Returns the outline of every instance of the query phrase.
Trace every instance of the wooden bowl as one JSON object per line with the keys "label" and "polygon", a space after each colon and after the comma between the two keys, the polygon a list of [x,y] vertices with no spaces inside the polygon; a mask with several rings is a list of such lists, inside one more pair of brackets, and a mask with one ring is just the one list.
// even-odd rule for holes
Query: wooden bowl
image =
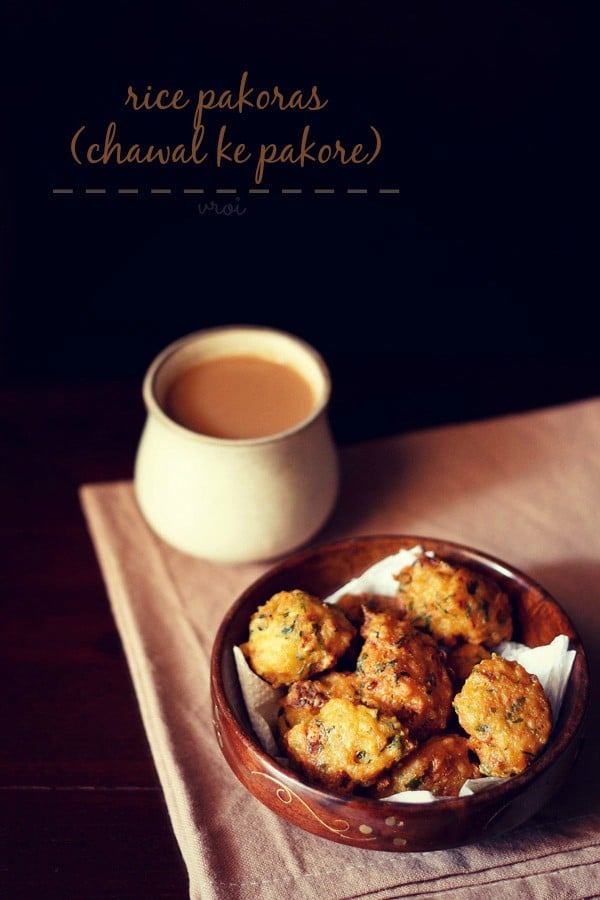
{"label": "wooden bowl", "polygon": [[[479,841],[515,828],[537,812],[561,784],[572,768],[582,740],[589,695],[589,672],[584,650],[571,621],[553,598],[531,578],[507,564],[478,551],[453,543],[421,537],[383,535],[348,539],[296,554],[275,566],[244,591],[226,615],[216,636],[211,659],[211,687],[215,732],[226,761],[243,785],[265,806],[302,829],[335,842],[374,850],[407,852],[443,849]],[[472,796],[414,804],[352,796],[344,798],[303,782],[299,776],[278,764],[263,750],[250,725],[237,676],[232,648],[247,639],[249,618],[257,607],[278,591],[299,588],[323,598],[380,559],[417,544],[450,562],[462,564],[493,579],[509,594],[514,607],[515,639],[531,647],[548,644],[558,634],[566,634],[577,653],[557,724],[543,753],[524,773]]]}

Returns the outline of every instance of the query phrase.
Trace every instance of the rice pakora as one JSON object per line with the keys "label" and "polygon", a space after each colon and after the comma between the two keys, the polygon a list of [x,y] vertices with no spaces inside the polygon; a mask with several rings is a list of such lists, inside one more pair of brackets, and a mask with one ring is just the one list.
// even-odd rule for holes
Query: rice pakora
{"label": "rice pakora", "polygon": [[315,678],[296,682],[292,684],[280,702],[280,710],[278,718],[279,735],[283,737],[290,728],[315,716],[326,702],[333,697],[347,699],[354,703],[360,703],[360,695],[357,676],[355,672],[346,672],[330,671]]}
{"label": "rice pakora", "polygon": [[398,615],[400,611],[400,605],[397,597],[393,596],[387,596],[371,593],[363,593],[359,594],[346,594],[339,598],[336,604],[342,610],[353,625],[360,629],[364,621],[364,617],[365,609],[374,612],[380,612],[389,610]]}
{"label": "rice pakora", "polygon": [[491,657],[491,651],[481,644],[475,644],[463,643],[447,649],[447,661],[448,669],[454,685],[455,691],[458,692],[462,687],[475,665],[483,660]]}
{"label": "rice pakora", "polygon": [[241,646],[241,650],[248,659],[253,670],[274,687],[282,687],[334,667],[349,647],[356,631],[342,611],[301,590],[279,591],[256,610],[250,620],[248,641]]}
{"label": "rice pakora", "polygon": [[462,641],[493,647],[503,640],[509,640],[512,635],[512,616],[509,598],[499,587],[488,579],[466,568],[452,565],[440,559],[422,556],[398,575],[398,595],[406,616],[414,625],[427,631],[437,640],[450,646]]}
{"label": "rice pakora", "polygon": [[396,717],[384,714],[380,710],[342,698],[333,698],[326,701],[317,714],[295,725],[284,734],[283,743],[292,766],[304,775],[308,781],[339,793],[348,793],[356,788],[371,786],[380,774],[396,763],[415,746]]}
{"label": "rice pakora", "polygon": [[552,726],[552,714],[550,704],[537,677],[529,673],[518,662],[505,659],[493,654],[489,660],[484,660],[474,667],[460,692],[455,697],[453,703],[460,725],[469,736],[469,746],[478,757],[480,770],[485,775],[502,777],[517,775],[524,771],[538,755],[548,741]]}
{"label": "rice pakora", "polygon": [[371,792],[373,796],[384,797],[401,792],[417,790],[429,791],[436,796],[458,796],[460,789],[466,780],[480,777],[481,773],[470,757],[467,739],[463,735],[453,734],[442,734],[433,736],[421,744],[390,770],[379,778]]}
{"label": "rice pakora", "polygon": [[365,621],[361,630],[364,641],[357,663],[362,699],[367,705],[380,707],[384,712],[396,715],[413,736],[421,740],[445,728],[452,707],[453,687],[445,665],[445,654],[432,637],[388,612],[374,613],[365,609]]}

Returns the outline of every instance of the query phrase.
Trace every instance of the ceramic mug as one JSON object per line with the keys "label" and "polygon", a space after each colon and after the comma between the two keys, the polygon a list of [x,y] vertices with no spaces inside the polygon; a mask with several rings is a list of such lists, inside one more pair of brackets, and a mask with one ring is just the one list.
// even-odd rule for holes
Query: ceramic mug
{"label": "ceramic mug", "polygon": [[[331,387],[330,373],[318,352],[296,336],[267,327],[244,325],[216,327],[191,334],[172,343],[153,360],[143,380],[143,400],[148,414],[135,459],[134,486],[138,504],[148,524],[168,544],[190,555],[219,562],[236,563],[267,560],[284,554],[304,544],[319,531],[332,512],[337,498],[339,482],[338,459],[327,416]],[[223,356],[259,356],[291,367],[307,381],[315,397],[311,412],[302,420],[283,431],[262,437],[237,439],[216,437],[199,433],[177,423],[166,411],[166,398],[173,381],[192,365]]]}

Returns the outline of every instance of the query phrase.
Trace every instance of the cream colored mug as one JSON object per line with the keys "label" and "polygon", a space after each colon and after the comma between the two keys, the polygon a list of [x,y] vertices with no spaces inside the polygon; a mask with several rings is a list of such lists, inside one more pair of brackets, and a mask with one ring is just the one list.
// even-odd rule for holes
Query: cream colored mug
{"label": "cream colored mug", "polygon": [[[327,416],[331,387],[330,374],[324,361],[316,350],[294,335],[266,327],[245,325],[212,328],[187,335],[164,349],[151,364],[142,383],[147,416],[135,460],[134,487],[139,507],[152,530],[170,545],[193,556],[224,563],[239,563],[272,559],[303,545],[322,528],[336,504],[339,482],[338,459]],[[219,358],[240,356],[266,359],[292,368],[309,384],[313,395],[312,410],[303,418],[280,432],[252,438],[225,438],[206,435],[179,424],[167,411],[167,398],[175,380],[194,365]]]}

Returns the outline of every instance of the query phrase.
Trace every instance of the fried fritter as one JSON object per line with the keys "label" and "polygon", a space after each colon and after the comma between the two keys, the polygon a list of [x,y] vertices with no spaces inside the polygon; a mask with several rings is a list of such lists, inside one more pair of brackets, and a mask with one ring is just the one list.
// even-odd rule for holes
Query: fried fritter
{"label": "fried fritter", "polygon": [[442,560],[423,556],[400,573],[398,577],[399,598],[404,608],[406,616],[413,624],[427,631],[436,639],[450,646],[461,641],[493,647],[503,640],[509,640],[512,635],[512,616],[509,598],[499,587],[488,579],[466,568],[452,565]]}
{"label": "fried fritter", "polygon": [[353,672],[343,672],[331,671],[315,678],[296,682],[292,684],[280,703],[280,712],[278,718],[278,726],[281,737],[292,727],[315,716],[326,702],[333,697],[347,699],[354,703],[360,703],[357,674]]}
{"label": "fried fritter", "polygon": [[386,713],[396,715],[414,737],[421,740],[444,728],[452,708],[453,687],[445,665],[445,655],[431,636],[419,630],[388,612],[374,613],[365,609],[365,621],[361,631],[364,641],[357,665],[361,695],[364,703],[381,708]]}
{"label": "fried fritter", "polygon": [[418,790],[426,790],[437,796],[458,796],[461,787],[467,779],[480,777],[481,773],[470,757],[467,738],[452,733],[433,736],[421,744],[390,770],[379,778],[376,784],[371,790],[371,796],[386,797],[399,792]]}
{"label": "fried fritter", "polygon": [[469,746],[479,758],[479,766],[482,774],[501,777],[517,775],[524,771],[539,754],[547,742],[552,728],[552,714],[550,704],[537,677],[527,672],[518,662],[504,659],[494,654],[490,659],[484,660],[475,666],[453,704],[461,726],[469,736]]}
{"label": "fried fritter", "polygon": [[376,612],[390,610],[399,616],[400,612],[400,604],[397,596],[387,596],[376,594],[371,594],[363,593],[361,594],[347,594],[341,597],[337,602],[337,606],[342,610],[353,625],[360,629],[364,621],[364,608]]}
{"label": "fried fritter", "polygon": [[447,650],[447,666],[454,685],[455,691],[458,692],[462,687],[475,665],[483,660],[491,657],[491,651],[481,644],[462,643],[452,647]]}
{"label": "fried fritter", "polygon": [[310,782],[339,793],[348,793],[358,787],[369,787],[387,769],[396,763],[415,746],[396,717],[383,714],[379,710],[342,698],[332,698],[325,703],[316,715],[298,723],[284,734],[283,742],[292,766]]}
{"label": "fried fritter", "polygon": [[333,667],[349,647],[356,631],[343,612],[334,605],[324,604],[317,598],[301,590],[279,591],[256,610],[250,619],[248,640],[241,648],[255,672],[275,687],[287,686],[298,680],[304,679]]}

